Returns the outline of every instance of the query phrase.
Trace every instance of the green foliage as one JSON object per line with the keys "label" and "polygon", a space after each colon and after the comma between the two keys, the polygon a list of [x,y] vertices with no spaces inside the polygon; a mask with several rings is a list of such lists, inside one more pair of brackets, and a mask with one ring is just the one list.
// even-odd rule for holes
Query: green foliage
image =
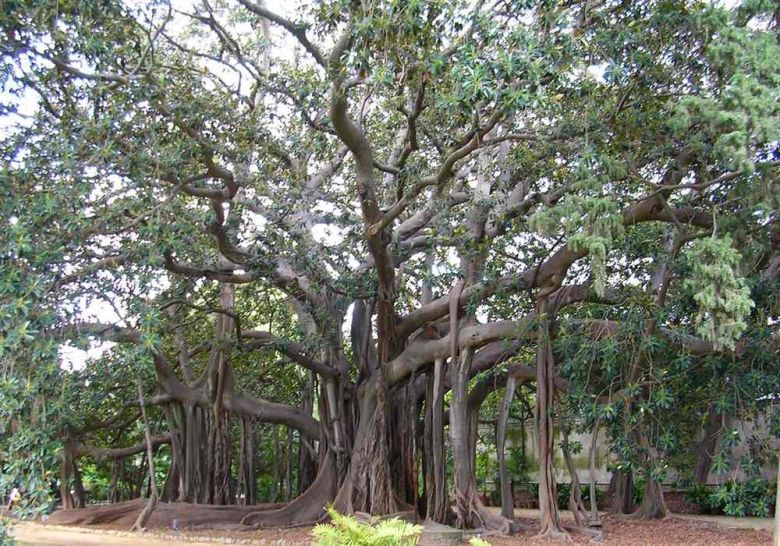
{"label": "green foliage", "polygon": [[12,546],[17,543],[14,538],[10,534],[11,521],[5,518],[0,518],[0,545],[7,546]]}
{"label": "green foliage", "polygon": [[416,546],[423,527],[408,523],[398,518],[394,518],[364,523],[359,522],[352,516],[339,514],[333,507],[328,507],[328,513],[331,519],[331,524],[319,524],[312,530],[319,546]]}
{"label": "green foliage", "polygon": [[576,252],[584,252],[589,256],[596,293],[603,296],[605,290],[607,253],[611,246],[622,239],[624,232],[618,203],[608,197],[594,197],[584,198],[575,195],[567,199],[564,204],[535,213],[529,220],[530,227],[538,232],[551,236],[557,233],[562,228],[571,249]]}
{"label": "green foliage", "polygon": [[745,320],[754,304],[750,296],[750,291],[744,279],[738,276],[737,269],[741,261],[741,255],[733,248],[731,236],[727,235],[721,238],[709,238],[698,240],[691,246],[690,259],[692,266],[692,277],[685,281],[685,287],[693,292],[693,297],[700,309],[696,318],[699,333],[719,348],[728,347],[733,349],[736,341],[747,328]]}
{"label": "green foliage", "polygon": [[486,540],[481,538],[482,537],[471,537],[469,540],[469,545],[472,546],[492,546],[492,544]]}
{"label": "green foliage", "polygon": [[709,502],[712,495],[712,489],[706,485],[697,483],[685,490],[684,496],[687,501],[699,506],[705,513],[711,509]]}
{"label": "green foliage", "polygon": [[707,500],[707,505],[714,510],[720,511],[726,515],[736,517],[751,516],[766,517],[772,513],[772,507],[775,501],[775,485],[770,483],[766,480],[757,476],[752,476],[743,481],[730,480],[716,488],[712,492]]}
{"label": "green foliage", "polygon": [[[768,0],[749,0],[729,10],[717,2],[537,2],[514,0],[492,4],[460,0],[323,1],[306,3],[289,18],[294,40],[303,36],[327,58],[342,31],[349,39],[335,68],[322,68],[302,45],[278,55],[261,31],[260,18],[237,1],[199,2],[169,14],[163,1],[8,1],[0,13],[0,122],[0,489],[24,483],[25,511],[48,505],[64,431],[74,430],[99,445],[137,443],[141,428],[128,424],[118,436],[99,426],[122,413],[136,395],[126,384],[127,371],[138,365],[146,386],[155,384],[150,349],[170,357],[177,351],[176,326],[193,353],[189,366],[197,377],[209,366],[208,351],[197,349],[214,334],[217,282],[224,252],[242,270],[235,310],[246,330],[258,328],[301,345],[303,353],[337,358],[357,387],[368,368],[355,361],[342,320],[354,300],[376,301],[379,273],[368,255],[354,160],[334,133],[329,97],[343,83],[355,126],[363,130],[375,164],[375,204],[384,211],[403,209],[387,226],[386,247],[396,276],[391,311],[400,320],[420,308],[420,283],[430,280],[435,298],[445,295],[459,273],[456,257],[475,261],[466,315],[513,322],[533,310],[534,280],[547,263],[571,285],[587,281],[588,270],[575,259],[586,255],[596,294],[620,288],[622,301],[610,306],[584,302],[564,306],[557,317],[556,355],[571,392],[573,412],[592,422],[598,414],[622,464],[657,475],[674,456],[682,458],[698,434],[701,415],[713,404],[722,416],[757,415],[780,388],[774,352],[767,350],[778,317],[777,284],[760,271],[777,251],[780,51],[776,30],[766,25],[776,5]],[[308,374],[287,361],[283,342],[261,348],[233,339],[226,345],[237,389],[260,398],[298,407]],[[115,348],[76,371],[59,369],[57,327],[78,322],[93,307],[109,307],[142,333],[138,350]],[[671,263],[667,304],[656,307],[653,281],[668,238],[693,236]],[[737,353],[702,356],[679,345],[697,330],[719,348],[738,348]],[[99,498],[106,494],[107,464],[82,464],[85,480]],[[496,474],[489,433],[479,444],[476,469],[480,481]],[[260,492],[270,495],[273,443],[262,434]],[[615,331],[596,339],[582,324],[595,319],[613,322]],[[510,453],[510,473],[518,479],[527,469],[526,462]],[[725,450],[713,460],[713,470],[727,473],[731,462]],[[649,470],[636,467],[648,450],[660,457]],[[298,302],[315,332],[304,327],[290,301]],[[168,426],[160,410],[151,411],[156,430]],[[475,193],[477,176],[489,180],[489,193]],[[171,272],[168,258],[193,270],[187,274]],[[640,449],[632,434],[643,432],[651,447]],[[637,376],[630,371],[631,355],[642,356]],[[573,260],[561,271],[551,255]],[[628,228],[637,204],[645,216]],[[517,361],[532,362],[530,342]],[[172,299],[187,303],[168,317]],[[92,343],[84,336],[71,342],[85,349]],[[398,232],[409,223],[422,222],[414,232]],[[435,259],[429,270],[422,253]],[[646,336],[649,319],[658,327]]]}

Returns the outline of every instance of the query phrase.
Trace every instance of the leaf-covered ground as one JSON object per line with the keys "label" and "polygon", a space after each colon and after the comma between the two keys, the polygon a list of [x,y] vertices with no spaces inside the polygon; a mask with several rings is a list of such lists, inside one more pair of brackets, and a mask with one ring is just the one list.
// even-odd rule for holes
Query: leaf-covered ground
{"label": "leaf-covered ground", "polygon": [[[612,516],[603,519],[605,535],[604,544],[608,546],[639,545],[700,545],[704,546],[733,545],[768,545],[772,543],[770,530],[735,529],[707,521],[697,521],[672,517],[662,521],[638,521],[617,519]],[[202,543],[233,541],[240,544],[280,544],[290,545],[311,543],[311,527],[250,532],[196,531],[180,533],[179,539],[195,539]],[[120,544],[144,546],[177,543],[168,529],[152,530],[143,537],[133,536],[116,526],[98,526],[90,529],[83,543],[109,545]],[[26,531],[22,539],[45,539],[46,544],[72,544],[75,528],[67,529],[60,527],[48,527],[32,524],[24,524],[20,527]],[[517,521],[528,529],[512,537],[485,537],[495,546],[563,544],[555,541],[535,539],[538,524],[535,520],[523,518]],[[571,544],[588,544],[589,540],[583,537],[573,537]],[[38,530],[46,536],[35,534]],[[106,540],[97,540],[100,535]],[[62,541],[58,541],[58,532]]]}
{"label": "leaf-covered ground", "polygon": [[[705,545],[709,546],[724,545],[768,545],[772,543],[771,532],[765,530],[743,529],[735,529],[707,521],[696,521],[672,517],[659,521],[643,521],[619,519],[610,516],[603,519],[604,540],[603,544],[611,546],[636,545]],[[519,522],[529,529],[513,537],[488,537],[493,546],[506,546],[524,544],[554,544],[559,542],[536,539],[537,521],[523,518]],[[571,542],[575,544],[588,544],[590,539],[575,536]]]}

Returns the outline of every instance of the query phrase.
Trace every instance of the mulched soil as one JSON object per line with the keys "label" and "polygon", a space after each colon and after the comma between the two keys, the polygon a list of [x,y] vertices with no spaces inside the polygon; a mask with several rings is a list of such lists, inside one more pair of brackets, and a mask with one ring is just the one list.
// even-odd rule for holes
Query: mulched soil
{"label": "mulched soil", "polygon": [[700,506],[689,501],[685,497],[685,493],[681,491],[669,491],[664,493],[664,500],[667,507],[670,512],[681,514],[701,514],[702,510]]}
{"label": "mulched soil", "polygon": [[[663,546],[682,545],[714,546],[739,545],[772,545],[772,534],[766,530],[733,529],[707,522],[699,522],[670,517],[664,520],[652,521],[628,520],[611,516],[602,518],[605,546],[642,545],[659,545]],[[282,543],[286,545],[312,544],[311,526],[299,528],[251,531],[247,532],[213,531],[202,529],[189,531],[183,530],[180,535],[202,538],[208,537],[220,542],[235,538],[237,543],[253,541],[268,541],[268,543]],[[543,545],[564,544],[560,541],[536,539],[538,531],[538,521],[530,519],[517,519],[518,523],[525,529],[513,536],[489,536],[483,537],[494,546]],[[569,544],[592,544],[591,539],[580,536],[572,535]],[[127,527],[115,525],[94,525],[91,529],[117,530],[126,531]],[[159,528],[152,530],[151,534],[171,531]]]}
{"label": "mulched soil", "polygon": [[[251,541],[282,541],[286,544],[294,545],[299,544],[311,544],[313,539],[311,526],[292,528],[272,529],[253,531],[232,531],[203,529],[183,530],[176,534],[183,538],[203,539],[207,538],[212,539],[216,542],[229,542],[223,539],[235,539],[238,544]],[[96,530],[127,531],[128,527],[114,524],[107,525],[95,525],[88,528]],[[150,527],[149,534],[154,535],[160,533],[172,534],[171,528]]]}
{"label": "mulched soil", "polygon": [[[665,546],[678,545],[722,546],[731,545],[772,545],[772,536],[767,530],[731,529],[716,524],[686,520],[670,517],[664,520],[649,521],[629,520],[608,516],[602,519],[604,536],[603,544],[609,546],[640,545],[661,545]],[[527,529],[512,537],[484,537],[495,546],[538,545],[561,544],[561,541],[543,540],[534,537],[538,531],[538,521],[522,518],[519,523]],[[570,544],[587,544],[592,542],[589,538],[573,535]]]}

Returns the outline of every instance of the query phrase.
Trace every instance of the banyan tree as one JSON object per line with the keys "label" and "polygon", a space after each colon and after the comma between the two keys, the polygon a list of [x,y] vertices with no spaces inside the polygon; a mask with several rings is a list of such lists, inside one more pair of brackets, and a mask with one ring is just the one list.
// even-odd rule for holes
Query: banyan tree
{"label": "banyan tree", "polygon": [[[306,524],[320,520],[328,503],[341,512],[380,515],[408,512],[453,526],[511,532],[513,521],[503,448],[513,394],[521,384],[531,389],[539,457],[541,535],[560,536],[568,531],[559,520],[553,458],[565,414],[582,410],[616,445],[634,449],[634,469],[648,481],[638,515],[658,518],[666,513],[658,475],[657,420],[642,420],[646,400],[657,400],[657,360],[684,354],[689,382],[713,360],[741,362],[778,349],[772,321],[780,262],[778,207],[779,71],[776,4],[750,1],[730,9],[703,2],[629,1],[336,0],[269,7],[259,0],[121,1],[5,2],[0,14],[4,126],[0,195],[2,220],[0,357],[6,379],[23,378],[35,386],[3,429],[11,439],[52,412],[47,426],[54,441],[64,507],[82,506],[79,459],[115,462],[137,453],[152,463],[156,449],[171,454],[165,477],[156,486],[163,501],[197,503],[179,515],[186,522],[252,528]],[[487,511],[476,487],[475,454],[480,406],[497,389],[505,392],[497,417],[504,510]],[[276,484],[294,467],[298,485],[284,504],[256,506],[258,426],[276,430],[276,453],[288,454]],[[93,380],[79,384],[78,403],[46,409],[69,372],[56,365],[56,350],[65,345],[112,347],[86,364]],[[112,430],[147,423],[134,443],[112,441]],[[580,365],[583,346],[625,348]],[[590,524],[577,487],[571,494],[579,527]],[[109,402],[114,415],[72,417]],[[96,518],[102,508],[69,513],[75,522]],[[705,413],[714,401],[697,391]]]}

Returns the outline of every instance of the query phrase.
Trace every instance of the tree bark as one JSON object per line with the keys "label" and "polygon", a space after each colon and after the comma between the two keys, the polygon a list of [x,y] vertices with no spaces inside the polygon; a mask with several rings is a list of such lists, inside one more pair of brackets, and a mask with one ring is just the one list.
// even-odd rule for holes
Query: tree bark
{"label": "tree bark", "polygon": [[576,525],[586,528],[589,524],[589,520],[587,511],[582,500],[579,478],[572,460],[567,428],[561,427],[562,440],[561,447],[565,463],[569,472],[571,480],[570,486],[569,509],[572,513],[574,517]]}
{"label": "tree bark", "polygon": [[[217,314],[215,341],[212,351],[216,351],[217,364],[216,371],[212,386],[213,391],[212,398],[213,411],[210,434],[211,480],[210,501],[215,504],[223,505],[231,503],[229,482],[230,476],[230,443],[228,425],[228,414],[224,410],[224,400],[226,391],[227,377],[228,355],[226,349],[221,346],[234,326],[233,320],[224,314]],[[227,312],[232,312],[234,304],[235,290],[234,285],[227,283],[222,283],[220,288],[220,307]]]}
{"label": "tree bark", "polygon": [[539,451],[539,502],[541,526],[539,537],[550,538],[566,538],[568,535],[560,523],[557,505],[557,496],[553,462],[554,444],[553,414],[554,408],[554,358],[551,345],[550,332],[550,318],[543,316],[547,313],[548,305],[545,298],[537,301],[537,312],[541,319],[539,330],[536,363],[537,370],[536,423]]}
{"label": "tree bark", "polygon": [[777,489],[774,520],[773,545],[776,546],[780,546],[780,456],[778,459],[778,466]]}
{"label": "tree bark", "polygon": [[273,425],[273,460],[272,465],[273,469],[272,480],[272,485],[270,502],[278,502],[281,491],[280,485],[281,481],[280,461],[281,459],[281,448],[279,434],[279,426]]}
{"label": "tree bark", "polygon": [[706,484],[711,468],[713,458],[716,452],[722,426],[720,417],[717,411],[716,405],[714,403],[709,406],[703,436],[696,446],[696,464],[694,470],[694,478],[698,484]]}
{"label": "tree bark", "polygon": [[256,481],[254,459],[254,424],[252,420],[247,418],[240,419],[240,438],[237,489],[237,504],[242,505],[251,505],[255,504],[255,488]]}
{"label": "tree bark", "polygon": [[433,486],[434,495],[433,510],[428,512],[428,518],[439,523],[446,523],[448,519],[449,502],[448,496],[444,426],[444,359],[435,359],[432,390],[431,411],[431,423]]}
{"label": "tree bark", "polygon": [[589,450],[589,469],[590,503],[590,513],[591,525],[600,525],[600,520],[598,510],[596,480],[596,461],[598,446],[598,435],[600,424],[600,416],[595,419],[591,436],[591,444]]}
{"label": "tree bark", "polygon": [[83,508],[86,504],[86,497],[76,459],[77,453],[77,441],[70,433],[65,440],[63,448],[60,477],[60,491],[63,508]]}
{"label": "tree bark", "polygon": [[145,530],[146,524],[157,506],[159,500],[155,474],[153,446],[146,410],[143,393],[143,388],[140,373],[137,373],[137,385],[138,397],[143,421],[145,438],[147,445],[147,456],[150,479],[150,496],[146,505],[131,528],[131,531],[141,531]]}
{"label": "tree bark", "polygon": [[284,499],[287,503],[292,497],[292,451],[293,447],[292,428],[287,427],[285,450],[285,461],[284,484]]}
{"label": "tree bark", "polygon": [[[297,493],[301,494],[310,487],[316,477],[317,471],[315,458],[311,454],[309,449],[306,445],[307,440],[305,439],[303,434],[299,434],[298,457],[298,470]],[[301,408],[305,413],[311,415],[313,410],[314,374],[310,370],[307,375],[307,381],[303,393]]]}
{"label": "tree bark", "polygon": [[665,503],[661,483],[656,480],[652,479],[648,476],[647,480],[645,484],[645,489],[642,502],[639,509],[632,515],[640,519],[662,519],[668,516],[668,510]]}
{"label": "tree bark", "polygon": [[492,514],[484,506],[479,498],[473,464],[473,444],[471,440],[471,418],[468,401],[468,391],[469,371],[473,352],[470,348],[462,351],[451,367],[452,398],[450,405],[450,421],[449,428],[454,470],[455,500],[455,525],[460,528],[484,528],[508,534],[511,530],[511,521],[504,517]]}
{"label": "tree bark", "polygon": [[610,512],[614,514],[628,514],[632,512],[634,508],[633,497],[633,473],[631,469],[625,470],[620,469],[615,471],[612,475],[609,488],[612,500]]}
{"label": "tree bark", "polygon": [[510,374],[507,378],[505,392],[499,412],[496,436],[497,459],[499,468],[499,476],[501,492],[501,515],[510,519],[514,519],[514,499],[512,493],[512,489],[509,477],[505,453],[505,448],[507,425],[510,410],[517,384],[515,378]]}

